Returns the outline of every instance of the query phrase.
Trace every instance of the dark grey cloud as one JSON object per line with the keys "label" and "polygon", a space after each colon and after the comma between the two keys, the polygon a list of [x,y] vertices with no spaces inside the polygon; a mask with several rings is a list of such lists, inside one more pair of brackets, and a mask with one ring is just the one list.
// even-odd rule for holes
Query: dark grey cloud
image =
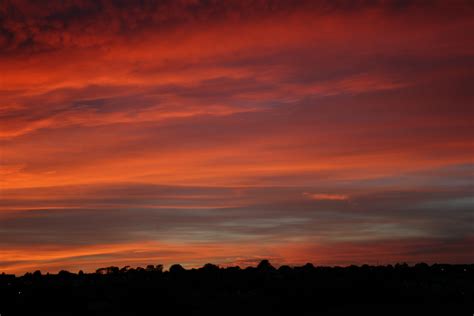
{"label": "dark grey cloud", "polygon": [[[356,183],[339,186],[333,184],[330,191],[322,182],[319,186],[307,187],[262,187],[258,188],[220,187],[189,187],[131,184],[118,184],[8,190],[4,192],[1,204],[3,210],[0,219],[0,240],[4,245],[53,244],[78,244],[87,245],[146,240],[192,242],[207,242],[217,240],[231,242],[258,240],[265,242],[285,241],[294,238],[331,241],[344,240],[368,240],[416,237],[435,238],[466,238],[474,233],[472,186],[433,187],[422,190],[389,190],[364,192],[364,188]],[[338,193],[337,188],[348,196],[347,200],[312,200],[305,192],[322,193]]]}
{"label": "dark grey cloud", "polygon": [[[262,18],[271,14],[288,15],[297,10],[313,12],[317,15],[342,14],[350,15],[365,10],[378,10],[388,15],[401,15],[415,13],[434,19],[452,19],[461,15],[467,15],[474,9],[471,1],[457,1],[453,4],[442,1],[406,1],[402,0],[386,1],[331,1],[327,0],[311,1],[290,1],[284,0],[250,1],[231,0],[223,1],[176,1],[162,0],[150,1],[80,0],[60,1],[4,0],[0,6],[0,43],[3,47],[2,53],[17,53],[21,52],[38,53],[65,47],[102,45],[107,42],[114,36],[131,36],[145,29],[152,29],[156,32],[169,32],[181,25],[206,25],[231,19],[242,21]],[[88,41],[82,41],[79,37],[87,37]],[[77,36],[76,41],[69,40],[73,36]]]}

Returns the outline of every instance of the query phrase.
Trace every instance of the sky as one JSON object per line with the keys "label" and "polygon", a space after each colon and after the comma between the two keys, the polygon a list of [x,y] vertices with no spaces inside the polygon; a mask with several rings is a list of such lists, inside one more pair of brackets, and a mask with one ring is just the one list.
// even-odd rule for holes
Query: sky
{"label": "sky", "polygon": [[172,0],[168,1],[4,0],[0,2],[0,272],[21,274],[27,271],[93,271],[104,266],[138,266],[179,263],[190,269],[208,263],[247,266],[268,258],[275,266],[304,264],[327,265],[418,263],[474,263],[474,4],[469,1],[226,1]]}

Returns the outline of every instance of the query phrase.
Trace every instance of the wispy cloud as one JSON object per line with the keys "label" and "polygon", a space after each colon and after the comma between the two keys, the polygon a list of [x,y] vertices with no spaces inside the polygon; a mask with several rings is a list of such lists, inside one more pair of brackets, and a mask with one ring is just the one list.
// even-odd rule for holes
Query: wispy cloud
{"label": "wispy cloud", "polygon": [[339,194],[317,193],[312,193],[304,192],[303,195],[310,199],[315,200],[328,200],[341,201],[349,199],[349,195]]}
{"label": "wispy cloud", "polygon": [[[309,261],[344,263],[380,255],[388,262],[401,259],[390,247],[413,259],[467,259],[461,251],[473,233],[469,212],[472,183],[474,43],[468,36],[474,28],[472,3],[420,2],[262,1],[219,1],[119,2],[6,0],[0,6],[0,250],[1,270],[23,271],[37,265],[46,269],[88,267],[114,262],[139,264],[149,258],[198,264],[205,262],[251,262],[265,256],[282,262]],[[320,250],[327,259],[313,255]]]}

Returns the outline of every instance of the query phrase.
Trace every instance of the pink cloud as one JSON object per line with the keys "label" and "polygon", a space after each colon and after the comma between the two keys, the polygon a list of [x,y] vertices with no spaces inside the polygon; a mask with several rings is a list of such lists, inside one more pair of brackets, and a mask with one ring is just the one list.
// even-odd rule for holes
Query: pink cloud
{"label": "pink cloud", "polygon": [[312,193],[304,192],[303,195],[308,198],[314,200],[329,200],[340,201],[349,199],[349,196],[347,195],[341,194],[337,194],[317,193]]}

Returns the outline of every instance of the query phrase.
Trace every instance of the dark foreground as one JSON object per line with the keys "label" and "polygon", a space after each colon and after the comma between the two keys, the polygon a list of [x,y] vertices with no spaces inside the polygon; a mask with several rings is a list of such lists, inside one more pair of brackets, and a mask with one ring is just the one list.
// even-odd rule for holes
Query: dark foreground
{"label": "dark foreground", "polygon": [[109,267],[90,274],[74,274],[64,271],[54,275],[42,275],[38,272],[19,277],[0,275],[0,316],[22,315],[191,315],[387,315],[474,315],[474,265],[433,265],[419,264],[412,267],[405,265],[388,266],[314,267],[310,264],[293,268],[286,266],[275,269],[266,261],[262,261],[257,268],[222,268],[209,264],[199,269],[185,270],[177,264],[164,273],[161,266],[134,269]]}

